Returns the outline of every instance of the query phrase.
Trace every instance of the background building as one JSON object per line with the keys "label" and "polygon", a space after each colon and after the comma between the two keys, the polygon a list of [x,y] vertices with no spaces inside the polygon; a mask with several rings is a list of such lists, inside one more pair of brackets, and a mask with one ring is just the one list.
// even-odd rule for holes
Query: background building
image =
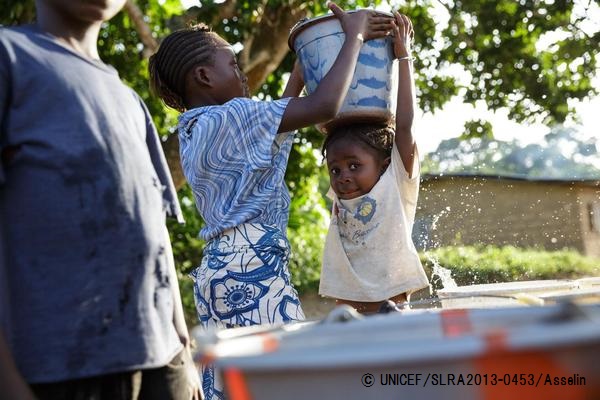
{"label": "background building", "polygon": [[600,258],[600,180],[527,179],[519,177],[451,174],[447,175],[423,175],[421,184],[413,237],[418,249],[423,249],[446,245],[469,245],[478,244],[511,245],[519,247],[534,247],[552,250],[567,248],[574,249],[585,255]]}

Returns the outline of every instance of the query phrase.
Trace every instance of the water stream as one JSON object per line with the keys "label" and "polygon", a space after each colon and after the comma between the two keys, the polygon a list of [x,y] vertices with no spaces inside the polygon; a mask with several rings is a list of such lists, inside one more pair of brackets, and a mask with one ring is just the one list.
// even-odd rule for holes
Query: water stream
{"label": "water stream", "polygon": [[[441,266],[437,258],[424,247],[423,251],[428,260],[432,263],[433,267],[432,269],[430,291],[430,295],[433,295],[433,280],[439,279],[442,288],[449,289],[453,289],[458,287],[453,278],[450,270]],[[437,229],[437,222],[442,216],[450,212],[450,207],[445,207],[447,208],[438,214],[433,216],[431,227],[431,233]],[[433,243],[429,248],[435,248],[440,244],[438,243]]]}

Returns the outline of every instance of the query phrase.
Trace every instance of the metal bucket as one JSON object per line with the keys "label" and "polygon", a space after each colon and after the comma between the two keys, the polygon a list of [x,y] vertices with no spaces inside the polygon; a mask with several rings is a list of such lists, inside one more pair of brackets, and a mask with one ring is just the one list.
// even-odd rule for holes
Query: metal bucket
{"label": "metal bucket", "polygon": [[[387,123],[393,120],[396,108],[397,78],[397,66],[394,62],[392,38],[387,37],[368,41],[363,44],[359,54],[351,85],[347,93],[341,109],[334,119],[317,127],[325,133],[340,124],[360,122],[367,123]],[[317,86],[332,66],[345,40],[345,35],[337,18],[330,14],[310,19],[301,21],[292,28],[288,40],[289,47],[296,53],[302,68],[306,91],[310,94],[316,90]],[[379,12],[390,17],[389,13]]]}

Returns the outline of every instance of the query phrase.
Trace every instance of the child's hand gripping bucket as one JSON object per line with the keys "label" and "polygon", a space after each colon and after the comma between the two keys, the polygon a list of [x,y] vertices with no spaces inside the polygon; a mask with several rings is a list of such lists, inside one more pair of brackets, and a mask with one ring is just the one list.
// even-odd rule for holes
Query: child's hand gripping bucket
{"label": "child's hand gripping bucket", "polygon": [[[394,117],[396,106],[397,80],[397,66],[394,62],[393,45],[391,37],[368,40],[362,46],[354,73],[352,82],[341,109],[333,120],[318,126],[321,131],[325,133],[336,125],[348,123],[389,123]],[[345,36],[338,19],[332,14],[301,21],[292,28],[288,41],[289,47],[296,53],[302,68],[306,91],[310,94],[314,92],[317,86],[333,65],[344,42]],[[379,12],[388,16],[392,14]]]}

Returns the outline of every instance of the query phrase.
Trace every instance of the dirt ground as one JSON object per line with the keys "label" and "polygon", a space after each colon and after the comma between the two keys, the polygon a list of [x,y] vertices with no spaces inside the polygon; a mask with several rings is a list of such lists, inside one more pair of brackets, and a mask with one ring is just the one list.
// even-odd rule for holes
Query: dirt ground
{"label": "dirt ground", "polygon": [[301,296],[300,297],[301,302],[306,318],[310,320],[321,319],[327,315],[335,306],[335,301],[329,298],[324,297],[320,296],[316,293],[309,293]]}
{"label": "dirt ground", "polygon": [[[316,293],[308,293],[300,296],[301,303],[306,317],[307,319],[311,320],[324,318],[335,306],[335,300],[321,296]],[[431,297],[428,289],[424,289],[414,293],[411,297],[411,302],[426,299]],[[413,308],[424,308],[431,307],[433,304],[418,306]]]}

